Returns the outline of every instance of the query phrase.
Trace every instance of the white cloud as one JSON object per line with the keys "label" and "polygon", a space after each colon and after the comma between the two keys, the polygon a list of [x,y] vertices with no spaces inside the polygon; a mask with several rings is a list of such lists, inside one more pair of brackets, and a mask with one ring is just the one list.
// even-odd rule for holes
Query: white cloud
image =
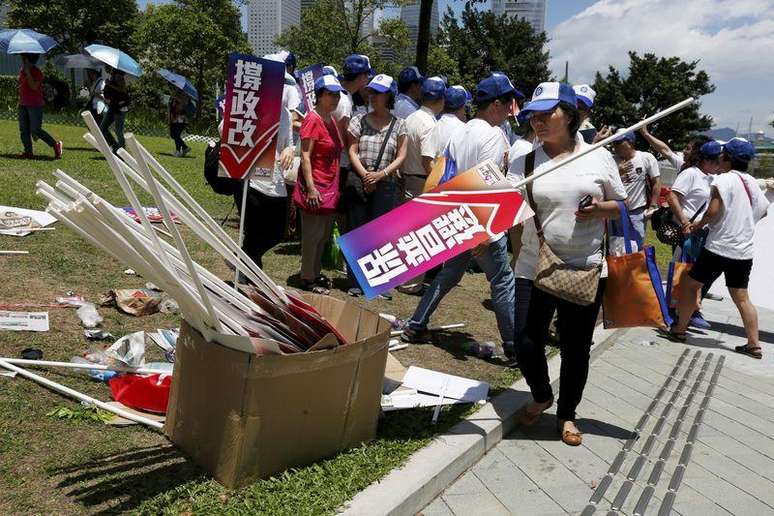
{"label": "white cloud", "polygon": [[580,13],[558,25],[550,35],[551,67],[560,76],[568,60],[573,81],[592,81],[596,71],[606,72],[608,64],[626,71],[628,63],[627,51],[652,52],[659,56],[678,56],[685,60],[701,60],[700,67],[709,73],[713,81],[745,79],[770,81],[774,74],[774,60],[770,58],[774,44],[774,0],[600,0]]}

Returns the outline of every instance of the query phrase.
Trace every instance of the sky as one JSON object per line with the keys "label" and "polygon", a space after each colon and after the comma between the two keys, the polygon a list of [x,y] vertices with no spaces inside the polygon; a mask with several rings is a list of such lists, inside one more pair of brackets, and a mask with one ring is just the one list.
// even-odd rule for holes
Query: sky
{"label": "sky", "polygon": [[[699,67],[708,72],[716,88],[715,92],[700,99],[702,106],[701,111],[713,117],[715,127],[729,127],[746,133],[752,116],[752,131],[763,130],[770,136],[774,136],[774,129],[767,123],[774,120],[774,60],[771,53],[774,48],[774,0],[547,0],[546,30],[548,34],[552,70],[557,77],[564,76],[564,62],[569,60],[570,78],[574,83],[592,82],[596,71],[605,71],[610,64],[625,73],[628,65],[628,49],[639,53],[652,52],[659,56],[678,56],[684,60],[700,60]],[[458,13],[464,5],[464,0],[440,0],[441,14],[449,6]],[[139,0],[142,7],[149,0]]]}

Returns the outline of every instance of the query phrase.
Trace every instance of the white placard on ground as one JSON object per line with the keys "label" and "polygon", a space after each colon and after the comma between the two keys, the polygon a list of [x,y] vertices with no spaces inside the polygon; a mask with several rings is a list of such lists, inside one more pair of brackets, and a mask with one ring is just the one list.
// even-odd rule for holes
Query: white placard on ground
{"label": "white placard on ground", "polygon": [[20,312],[0,311],[0,330],[23,331],[32,331],[43,332],[49,330],[49,321],[48,312]]}
{"label": "white placard on ground", "polygon": [[[34,222],[33,227],[45,227],[52,224],[57,220],[47,212],[8,206],[0,206],[0,218],[4,217],[10,212],[25,217],[30,217]],[[31,231],[24,231],[22,227],[19,230],[11,229],[0,230],[0,234],[14,236],[25,236],[31,234]]]}
{"label": "white placard on ground", "polygon": [[417,367],[410,366],[403,379],[403,386],[415,389],[421,393],[440,395],[445,388],[444,397],[469,402],[476,402],[487,399],[489,387],[488,383],[478,381]]}
{"label": "white placard on ground", "polygon": [[[774,310],[774,278],[771,268],[774,263],[774,203],[769,208],[767,214],[756,226],[754,240],[754,246],[755,252],[749,286],[749,296],[754,305]],[[722,275],[710,288],[710,292],[723,296],[728,296],[728,291],[725,283],[725,279]],[[770,202],[774,202],[774,191],[767,190],[766,197]]]}

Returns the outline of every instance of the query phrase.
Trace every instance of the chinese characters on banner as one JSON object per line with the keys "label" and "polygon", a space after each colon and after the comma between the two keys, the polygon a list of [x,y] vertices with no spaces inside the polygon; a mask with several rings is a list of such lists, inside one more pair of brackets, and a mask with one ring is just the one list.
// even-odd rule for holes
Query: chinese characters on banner
{"label": "chinese characters on banner", "polygon": [[303,103],[304,113],[308,113],[313,109],[316,102],[314,87],[314,83],[323,73],[323,64],[314,64],[297,72],[298,81],[298,85]]}
{"label": "chinese characters on banner", "polygon": [[255,166],[273,169],[275,158],[276,136],[278,132],[285,71],[284,63],[261,59],[254,56],[236,53],[231,53],[229,59],[223,130],[221,136],[220,162],[231,177],[241,179]]}
{"label": "chinese characters on banner", "polygon": [[532,216],[532,211],[519,193],[510,187],[495,164],[487,161],[391,211],[383,216],[340,237],[338,242],[364,293],[371,299],[462,253],[496,236]]}

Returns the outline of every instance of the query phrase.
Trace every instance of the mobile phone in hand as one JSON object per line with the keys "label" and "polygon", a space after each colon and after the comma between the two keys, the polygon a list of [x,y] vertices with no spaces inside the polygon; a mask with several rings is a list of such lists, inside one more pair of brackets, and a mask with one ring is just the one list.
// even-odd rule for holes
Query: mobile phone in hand
{"label": "mobile phone in hand", "polygon": [[578,211],[580,211],[592,205],[593,201],[593,198],[590,194],[585,196],[580,200],[578,207]]}

